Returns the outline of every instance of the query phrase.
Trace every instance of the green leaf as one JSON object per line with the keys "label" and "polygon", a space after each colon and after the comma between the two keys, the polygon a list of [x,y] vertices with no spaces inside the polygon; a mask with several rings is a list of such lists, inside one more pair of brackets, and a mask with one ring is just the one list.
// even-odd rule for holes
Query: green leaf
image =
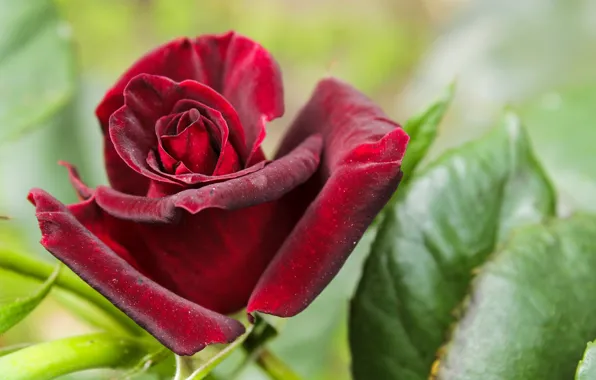
{"label": "green leaf", "polygon": [[465,314],[455,330],[445,358],[440,361],[438,379],[477,380],[519,380],[534,379],[549,380],[572,379],[585,342],[596,336],[596,326],[594,319],[596,306],[596,216],[579,215],[565,220],[555,220],[543,225],[532,226],[517,231],[503,249],[496,254],[493,260],[486,264],[474,282],[473,290]]}
{"label": "green leaf", "polygon": [[35,309],[48,294],[55,282],[61,270],[61,264],[58,264],[55,269],[45,282],[36,292],[24,298],[6,300],[0,300],[0,334],[5,332],[26,317],[29,313]]}
{"label": "green leaf", "polygon": [[0,372],[4,378],[14,380],[41,380],[52,379],[62,375],[89,369],[106,368],[122,369],[133,368],[148,355],[157,349],[152,341],[125,336],[113,335],[106,333],[88,335],[73,337],[47,342],[21,349],[8,355],[0,357]]}
{"label": "green leaf", "polygon": [[24,1],[0,0],[0,143],[9,137],[14,137],[25,129],[41,122],[64,106],[72,95],[75,86],[73,58],[69,25],[59,19],[53,0],[32,0]]}
{"label": "green leaf", "polygon": [[519,107],[521,116],[527,126],[538,155],[550,174],[561,195],[562,199],[569,208],[596,211],[596,165],[593,165],[593,142],[596,138],[596,86],[592,85],[568,88],[549,92]]}
{"label": "green leaf", "polygon": [[402,169],[404,173],[404,181],[411,177],[415,170],[426,154],[431,145],[435,140],[437,132],[437,128],[444,116],[453,98],[455,87],[454,83],[448,87],[443,96],[421,113],[407,120],[404,126],[404,130],[409,134],[410,138],[406,154],[402,163]]}
{"label": "green leaf", "polygon": [[596,379],[596,341],[588,343],[582,359],[579,363],[576,371],[575,380],[591,380]]}
{"label": "green leaf", "polygon": [[350,324],[350,341],[355,379],[389,378],[403,380],[427,379],[437,351],[445,340],[449,327],[454,320],[454,311],[465,296],[474,269],[481,264],[514,227],[541,221],[546,217],[554,214],[555,202],[553,190],[533,156],[528,140],[516,117],[507,113],[502,125],[484,137],[445,154],[412,179],[405,191],[386,211],[363,271],[363,276],[351,305]]}

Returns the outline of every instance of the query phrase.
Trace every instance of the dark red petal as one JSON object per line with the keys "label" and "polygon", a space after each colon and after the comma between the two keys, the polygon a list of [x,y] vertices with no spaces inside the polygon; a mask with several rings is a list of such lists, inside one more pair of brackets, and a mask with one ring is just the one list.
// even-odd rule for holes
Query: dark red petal
{"label": "dark red petal", "polygon": [[158,142],[154,132],[150,133],[132,111],[128,107],[124,106],[112,115],[110,122],[111,137],[120,160],[128,165],[128,167],[148,180],[159,181],[169,183],[176,183],[176,181],[168,178],[161,174],[161,169],[158,164],[153,168],[148,165],[147,161],[149,154],[154,152],[153,148],[157,146]]}
{"label": "dark red petal", "polygon": [[[169,184],[155,181],[151,181],[146,197],[153,198],[158,198],[165,197],[177,193],[186,189],[186,188],[181,185],[173,184]],[[182,163],[179,165],[183,165]]]}
{"label": "dark red petal", "polygon": [[[146,277],[135,269],[115,253],[96,236],[86,229],[64,205],[42,190],[34,189],[28,196],[37,209],[37,215],[42,233],[42,243],[44,247],[118,307],[170,349],[180,355],[192,355],[209,344],[218,343],[229,343],[242,334],[245,330],[241,323],[225,316],[206,309],[175,294]],[[94,207],[93,202],[88,202],[89,207]]]}
{"label": "dark red petal", "polygon": [[233,210],[275,200],[279,198],[307,180],[317,170],[322,142],[321,137],[315,135],[305,140],[301,145],[285,156],[271,163],[262,169],[244,176],[213,184],[196,189],[189,189],[167,197],[159,198],[153,198],[133,196],[121,193],[107,187],[100,186],[96,191],[96,199],[99,205],[110,214],[123,219],[141,222],[166,222],[174,220],[179,212],[183,209],[194,214],[208,208],[215,208]]}
{"label": "dark red petal", "polygon": [[[265,135],[265,123],[284,114],[283,88],[281,72],[277,63],[267,50],[257,43],[243,36],[231,32],[221,36],[207,36],[199,37],[195,42],[197,49],[210,76],[208,84],[212,86],[231,102],[239,115],[245,130],[247,147],[251,150],[251,157],[257,151]],[[250,159],[249,164],[257,161]]]}
{"label": "dark red petal", "polygon": [[117,190],[125,193],[142,196],[146,194],[148,190],[150,180],[141,174],[130,168],[122,159],[116,151],[113,144],[110,139],[109,134],[104,137],[104,157],[107,176],[112,187]]}
{"label": "dark red petal", "polygon": [[[192,185],[217,181],[233,178],[258,170],[264,166],[264,162],[245,169],[241,170],[241,162],[236,151],[229,141],[229,131],[225,120],[220,112],[194,101],[188,100],[180,100],[174,108],[174,112],[184,112],[193,108],[200,109],[200,112],[205,116],[202,121],[210,133],[220,147],[220,151],[217,163],[212,175],[208,175],[200,173],[194,173],[190,170],[185,170],[185,165],[181,164],[174,158],[170,154],[165,152],[160,139],[158,149],[160,160],[167,173],[175,173],[175,175],[165,174],[166,177],[183,184]],[[173,115],[183,115],[179,113],[161,118],[157,123],[156,131],[159,136],[163,135],[167,126],[174,117]],[[156,160],[150,157],[148,161],[149,166],[155,171],[159,171],[159,165]],[[179,165],[175,170],[174,165]],[[182,130],[179,126],[177,130]]]}
{"label": "dark red petal", "polygon": [[[156,171],[164,171],[168,173],[172,173],[175,171],[175,167],[178,163],[178,160],[171,156],[164,148],[161,140],[161,136],[168,135],[172,132],[177,133],[177,125],[183,120],[184,113],[178,113],[176,114],[171,114],[160,118],[156,123],[155,132],[158,143],[157,146],[157,156],[159,157],[159,161],[155,160],[156,164],[152,169]],[[150,151],[149,154],[155,154],[154,151]],[[157,162],[161,163],[161,168],[160,166]]]}
{"label": "dark red petal", "polygon": [[[147,164],[151,167],[156,171],[161,169],[167,173],[175,173],[176,167],[179,163],[179,161],[170,155],[164,148],[160,140],[157,149],[157,154],[159,157],[159,161],[153,158],[147,160]],[[150,151],[149,154],[155,157],[155,153],[152,151]],[[154,165],[150,164],[149,161],[156,163]],[[162,166],[160,168],[159,162]]]}
{"label": "dark red petal", "polygon": [[187,167],[186,166],[183,161],[178,163],[180,164],[176,167],[175,171],[175,175],[179,176],[180,175],[193,173],[193,171]]}
{"label": "dark red petal", "polygon": [[59,164],[67,168],[70,182],[74,188],[80,200],[85,200],[89,198],[93,195],[93,189],[89,188],[81,179],[77,170],[74,166],[69,163],[65,161],[59,161]]}
{"label": "dark red petal", "polygon": [[[175,129],[176,130],[172,129],[171,133],[167,133],[170,135],[175,135],[180,133],[189,126],[192,122],[190,119],[191,117],[189,111],[181,113],[182,117],[179,119]],[[166,133],[162,133],[161,135],[166,135]]]}
{"label": "dark red petal", "polygon": [[212,174],[217,163],[219,154],[214,150],[209,131],[205,127],[205,126],[200,120],[193,123],[177,135],[173,136],[162,136],[161,141],[166,151],[170,152],[173,157],[182,162],[194,173]]}
{"label": "dark red petal", "polygon": [[[160,117],[157,121],[155,125],[155,132],[156,138],[166,135],[174,135],[178,133],[178,124],[187,122],[187,116],[184,111],[177,113],[171,113],[165,116]],[[189,122],[184,125],[189,125]]]}
{"label": "dark red petal", "polygon": [[179,295],[214,311],[224,314],[234,313],[244,308],[258,279],[292,227],[274,201],[234,210],[226,210],[211,208],[196,214],[183,213],[175,223],[137,223],[137,228],[150,249],[138,258],[141,265],[150,264],[155,268],[150,272],[151,277]]}
{"label": "dark red petal", "polygon": [[[219,158],[212,176],[220,176],[236,172],[240,170],[242,165],[239,156],[229,140],[229,131],[227,123],[220,112],[216,110],[193,101],[183,100],[177,103],[174,109],[176,111],[181,111],[192,108],[198,108],[204,116],[203,121],[219,145],[220,149]],[[176,176],[176,180],[182,181],[187,184],[194,184],[206,182],[205,178],[192,175],[186,176]]]}
{"label": "dark red petal", "polygon": [[[221,150],[221,145],[222,147],[224,136],[227,144],[227,134],[222,131],[223,128],[217,125],[211,120],[206,118],[202,118],[201,121],[205,127],[207,131],[209,131],[210,135],[213,140],[215,146],[218,147],[218,150]],[[225,130],[227,131],[227,127]]]}
{"label": "dark red petal", "polygon": [[[212,176],[221,176],[238,172],[240,171],[240,164],[239,158],[236,152],[231,144],[227,143],[221,148],[220,156],[215,169]],[[253,166],[257,167],[259,166],[256,162]],[[264,165],[267,162],[261,161]]]}
{"label": "dark red petal", "polygon": [[[325,287],[337,273],[373,219],[386,203],[397,187],[401,176],[400,166],[408,140],[406,133],[396,124],[388,120],[382,111],[355,89],[336,80],[330,79],[321,82],[307,106],[302,110],[282,144],[281,155],[310,133],[321,133],[324,137],[323,161],[320,170],[307,184],[288,196],[287,201],[303,198],[301,203],[309,205],[305,212],[261,278],[251,297],[247,309],[249,313],[257,311],[284,317],[292,316],[303,310]],[[316,198],[311,201],[311,192],[299,193],[318,186]]]}

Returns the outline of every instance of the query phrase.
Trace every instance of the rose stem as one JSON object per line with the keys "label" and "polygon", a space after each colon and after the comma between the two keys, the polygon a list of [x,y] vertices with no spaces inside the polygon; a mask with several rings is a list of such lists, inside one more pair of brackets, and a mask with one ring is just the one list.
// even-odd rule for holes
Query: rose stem
{"label": "rose stem", "polygon": [[255,362],[271,379],[276,380],[300,380],[300,377],[296,374],[280,359],[272,353],[265,348],[261,348],[256,358]]}
{"label": "rose stem", "polygon": [[0,366],[3,378],[14,380],[47,380],[70,373],[89,369],[104,368],[130,368],[135,366],[151,351],[152,347],[146,340],[127,336],[117,336],[106,333],[93,334],[73,337],[47,342],[27,347],[0,358]]}

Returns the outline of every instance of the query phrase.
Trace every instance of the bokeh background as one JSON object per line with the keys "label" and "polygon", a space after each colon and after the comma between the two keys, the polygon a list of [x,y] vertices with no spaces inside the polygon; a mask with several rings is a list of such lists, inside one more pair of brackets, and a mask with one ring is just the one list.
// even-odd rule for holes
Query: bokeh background
{"label": "bokeh background", "polygon": [[[496,122],[505,106],[517,110],[529,131],[536,152],[559,191],[562,214],[578,209],[596,211],[596,0],[129,0],[57,0],[60,33],[73,41],[76,53],[72,70],[77,79],[72,98],[58,114],[41,122],[31,122],[27,131],[0,140],[0,215],[10,215],[11,221],[0,221],[0,243],[49,258],[37,242],[39,238],[33,210],[25,198],[30,187],[41,187],[68,203],[76,200],[58,160],[66,160],[76,165],[85,181],[92,186],[107,183],[103,167],[100,133],[93,111],[105,91],[134,60],[148,50],[175,37],[224,32],[232,28],[262,43],[278,59],[284,75],[286,115],[270,124],[265,146],[269,153],[321,77],[333,75],[352,83],[382,106],[388,115],[401,123],[442,94],[449,83],[456,82],[456,96],[429,157],[479,135]],[[272,343],[270,348],[306,379],[349,379],[349,357],[346,328],[348,301],[359,278],[360,268],[370,242],[370,234],[363,239],[341,273],[309,309],[286,323],[282,335]],[[48,340],[90,331],[50,298],[21,324],[0,338],[0,345]],[[10,99],[11,82],[30,75],[25,66],[15,79],[0,56],[0,100]],[[24,290],[29,286],[0,271],[0,299]],[[52,51],[46,47],[27,52],[38,65],[51,60]],[[0,20],[8,20],[11,0],[0,0]],[[256,368],[245,373],[245,379],[262,379]],[[113,374],[93,374],[91,378],[118,378]],[[4,47],[3,25],[0,21],[0,52]],[[47,76],[56,75],[49,65]]]}

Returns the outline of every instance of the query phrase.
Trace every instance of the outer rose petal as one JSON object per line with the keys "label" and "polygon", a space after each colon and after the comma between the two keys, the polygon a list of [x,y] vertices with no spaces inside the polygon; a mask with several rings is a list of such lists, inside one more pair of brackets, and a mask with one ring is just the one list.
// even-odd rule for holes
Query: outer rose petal
{"label": "outer rose petal", "polygon": [[179,219],[172,223],[161,224],[151,223],[136,223],[136,229],[149,248],[142,256],[136,258],[140,266],[148,267],[149,277],[181,296],[211,310],[224,314],[234,313],[244,308],[257,281],[293,226],[275,201],[230,211],[212,208],[204,210],[194,215],[182,212]]}
{"label": "outer rose petal", "polygon": [[[192,355],[209,344],[218,343],[229,343],[244,332],[244,327],[237,321],[204,308],[175,294],[151,280],[136,270],[81,224],[64,205],[42,190],[33,189],[28,197],[37,208],[37,216],[43,236],[41,242],[44,247],[73,270],[77,274],[171,350],[180,355]],[[76,206],[86,208],[95,208],[95,204],[91,200]],[[78,211],[88,216],[94,214],[93,210]]]}
{"label": "outer rose petal", "polygon": [[203,36],[194,40],[178,39],[159,47],[138,60],[118,81],[107,93],[95,111],[106,137],[105,142],[106,163],[110,182],[115,189],[132,194],[143,195],[148,186],[147,180],[143,180],[142,176],[128,169],[126,165],[118,160],[108,136],[109,117],[124,104],[123,92],[129,81],[136,76],[143,73],[163,76],[178,82],[185,80],[194,80],[212,87],[227,98],[238,112],[246,133],[246,145],[252,158],[242,157],[250,165],[264,158],[258,147],[265,135],[264,123],[283,114],[283,90],[280,70],[278,65],[268,52],[258,44],[233,32],[227,34]]}
{"label": "outer rose petal", "polygon": [[89,198],[93,195],[93,189],[89,188],[81,179],[77,170],[74,166],[67,162],[63,161],[59,161],[59,164],[67,168],[70,181],[78,196],[80,200],[85,200]]}
{"label": "outer rose petal", "polygon": [[336,80],[328,79],[320,83],[310,101],[301,112],[282,144],[279,154],[283,154],[310,133],[320,133],[324,136],[323,163],[318,173],[307,184],[286,197],[288,202],[294,204],[298,202],[309,206],[264,273],[251,296],[247,309],[249,313],[257,311],[284,317],[293,316],[301,311],[312,302],[337,273],[373,219],[386,203],[396,189],[401,178],[401,162],[408,140],[406,133],[396,124],[388,120],[382,111],[356,90]]}

